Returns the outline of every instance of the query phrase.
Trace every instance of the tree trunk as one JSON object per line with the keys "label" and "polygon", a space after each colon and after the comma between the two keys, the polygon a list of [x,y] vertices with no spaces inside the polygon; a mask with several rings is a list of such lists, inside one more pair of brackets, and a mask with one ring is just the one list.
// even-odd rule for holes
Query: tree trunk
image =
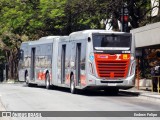
{"label": "tree trunk", "polygon": [[8,79],[14,79],[14,80],[18,78],[18,63],[17,56],[17,52],[13,51],[9,51],[7,55],[8,60],[7,58],[8,66]]}

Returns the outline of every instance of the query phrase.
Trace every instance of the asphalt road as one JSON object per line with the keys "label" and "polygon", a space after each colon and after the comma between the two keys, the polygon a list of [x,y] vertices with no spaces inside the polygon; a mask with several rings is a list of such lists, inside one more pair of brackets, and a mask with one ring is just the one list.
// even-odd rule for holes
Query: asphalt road
{"label": "asphalt road", "polygon": [[[91,92],[76,94],[71,94],[68,89],[56,88],[58,89],[47,90],[43,87],[28,87],[24,84],[0,84],[0,101],[2,105],[0,105],[0,110],[13,111],[160,111],[160,104],[153,101],[148,101],[144,99],[140,99],[138,96],[134,95],[125,94],[121,92],[117,95],[109,95],[101,91],[102,92]],[[88,117],[90,118],[82,117],[76,118],[72,117],[62,118],[61,117],[55,118],[56,117],[51,118],[47,117],[48,118],[23,118],[19,117],[9,118],[12,120],[53,120],[53,119],[57,120],[62,120],[66,119],[73,120],[80,120],[84,119],[91,120],[115,120],[119,119],[128,120],[128,118],[124,117],[114,118],[114,116],[110,118],[102,117],[99,118],[95,117]],[[135,117],[129,119],[133,120],[152,120],[156,119],[158,120],[160,118],[153,118]],[[0,118],[0,120],[5,120],[4,118]]]}

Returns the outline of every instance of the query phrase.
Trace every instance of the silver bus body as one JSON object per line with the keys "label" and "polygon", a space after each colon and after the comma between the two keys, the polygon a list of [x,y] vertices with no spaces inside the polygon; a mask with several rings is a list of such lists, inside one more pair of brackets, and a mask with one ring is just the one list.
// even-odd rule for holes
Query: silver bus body
{"label": "silver bus body", "polygon": [[[63,87],[71,88],[71,77],[74,81],[74,87],[77,89],[94,89],[96,88],[101,89],[112,88],[121,89],[125,89],[130,88],[134,86],[135,76],[136,61],[135,60],[135,44],[131,34],[130,33],[116,32],[110,32],[103,30],[86,30],[72,33],[68,36],[54,36],[44,37],[39,40],[35,41],[31,41],[22,43],[21,48],[20,48],[23,54],[19,62],[19,81],[25,81],[32,84],[45,85],[46,83],[46,74],[49,74],[50,78],[49,84],[51,85]],[[102,44],[103,40],[109,45],[106,47],[102,46],[106,43]],[[114,43],[116,43],[114,47],[112,45]],[[116,46],[117,44],[121,44],[117,47]],[[110,40],[111,42],[111,46],[109,44]],[[100,40],[101,42],[102,45],[100,45]],[[114,42],[111,40],[116,40]],[[126,42],[126,43],[123,41],[126,40]],[[120,40],[123,38],[124,40]]]}

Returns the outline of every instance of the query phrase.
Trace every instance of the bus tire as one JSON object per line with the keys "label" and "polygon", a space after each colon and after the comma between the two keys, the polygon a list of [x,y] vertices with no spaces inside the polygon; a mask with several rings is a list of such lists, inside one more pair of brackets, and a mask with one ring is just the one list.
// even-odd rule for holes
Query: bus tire
{"label": "bus tire", "polygon": [[25,82],[28,87],[30,86],[29,82],[29,78],[28,73],[27,71],[25,74]]}
{"label": "bus tire", "polygon": [[50,78],[49,73],[46,73],[46,78],[45,83],[46,89],[50,89],[51,85],[50,87]]}
{"label": "bus tire", "polygon": [[74,80],[74,76],[72,74],[71,78],[70,87],[70,91],[72,94],[76,94],[75,84]]}

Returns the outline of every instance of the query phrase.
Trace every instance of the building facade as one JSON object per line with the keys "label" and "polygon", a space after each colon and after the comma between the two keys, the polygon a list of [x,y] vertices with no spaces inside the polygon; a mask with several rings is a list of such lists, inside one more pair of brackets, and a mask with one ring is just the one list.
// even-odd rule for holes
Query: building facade
{"label": "building facade", "polygon": [[160,66],[160,22],[156,22],[158,23],[151,24],[135,29],[131,30],[131,34],[132,33],[135,40],[136,49],[137,57],[137,67],[139,70],[139,78],[141,79],[145,78],[147,79],[151,79],[151,68],[152,68],[158,65]]}

